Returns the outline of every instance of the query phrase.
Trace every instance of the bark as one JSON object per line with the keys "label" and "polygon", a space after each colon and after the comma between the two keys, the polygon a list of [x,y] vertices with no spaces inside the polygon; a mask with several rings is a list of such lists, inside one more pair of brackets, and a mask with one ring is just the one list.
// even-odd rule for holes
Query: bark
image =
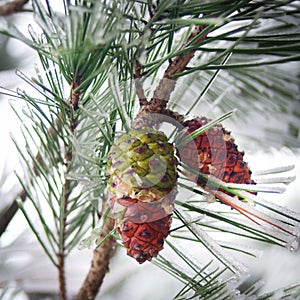
{"label": "bark", "polygon": [[[194,56],[197,49],[193,49],[182,54],[178,56],[170,62],[168,67],[165,72],[164,75],[156,89],[150,102],[159,101],[159,105],[161,106],[161,110],[165,108],[170,98],[171,93],[174,91],[178,77],[174,79],[174,75],[178,74],[186,70],[188,64]],[[208,34],[200,34],[205,27],[206,26],[196,26],[185,43],[181,47],[182,50],[188,43],[196,44],[201,42],[205,40]],[[198,34],[199,38],[197,39]]]}
{"label": "bark", "polygon": [[7,16],[17,12],[19,12],[23,10],[23,6],[30,0],[15,0],[10,2],[9,2],[1,6],[0,7],[0,16]]}
{"label": "bark", "polygon": [[[111,236],[105,240],[102,245],[94,250],[93,255],[91,266],[83,284],[76,298],[78,300],[90,300],[95,299],[103,282],[104,277],[109,270],[109,263],[111,258],[115,251],[116,242],[114,238]],[[103,227],[102,233],[99,239],[99,242],[105,238],[114,227],[114,219],[108,217]]]}
{"label": "bark", "polygon": [[[174,76],[181,73],[186,70],[188,64],[194,56],[197,49],[194,48],[179,55],[170,62],[163,76],[153,94],[153,96],[149,102],[144,97],[140,84],[136,84],[137,92],[140,102],[140,110],[132,124],[134,128],[152,127],[163,122],[171,123],[176,126],[184,121],[184,116],[167,109],[167,104],[170,99],[171,93],[174,91],[178,77]],[[182,50],[187,45],[194,46],[206,39],[208,32],[202,33],[206,26],[196,26],[186,41],[181,47]],[[138,63],[136,66],[135,72],[136,78],[141,79],[141,67]]]}
{"label": "bark", "polygon": [[[65,248],[67,232],[67,224],[68,206],[73,188],[70,179],[66,179],[63,188],[63,198],[62,196],[63,206],[60,218],[61,219],[59,239],[59,251],[57,254],[58,265],[59,289],[59,300],[66,300],[67,298],[66,284],[65,269],[65,258],[66,260]],[[79,107],[79,103],[81,91],[79,89],[81,78],[77,76],[74,80],[71,86],[71,96],[69,102],[70,106],[68,114],[69,127],[72,134],[74,134],[78,121],[74,113]],[[66,170],[67,174],[72,167],[73,153],[73,146],[70,141],[68,144],[64,145],[65,151],[65,159],[64,163]]]}

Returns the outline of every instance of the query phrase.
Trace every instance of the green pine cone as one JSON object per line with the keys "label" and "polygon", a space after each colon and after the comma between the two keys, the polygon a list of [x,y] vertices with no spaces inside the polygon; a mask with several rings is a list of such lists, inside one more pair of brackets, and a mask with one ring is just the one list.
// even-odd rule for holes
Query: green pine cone
{"label": "green pine cone", "polygon": [[140,263],[151,260],[154,257],[163,249],[164,239],[168,236],[171,223],[171,217],[173,212],[174,200],[176,195],[177,169],[177,160],[174,155],[174,147],[168,141],[166,137],[163,133],[155,131],[149,128],[139,130],[132,129],[127,133],[116,139],[109,154],[107,165],[108,188],[111,211],[112,216],[116,219],[117,226],[128,255],[134,258]]}
{"label": "green pine cone", "polygon": [[146,202],[150,202],[159,200],[168,194],[172,189],[176,187],[177,177],[177,161],[174,155],[174,147],[168,141],[166,136],[162,133],[149,128],[139,130],[132,129],[127,133],[116,139],[115,143],[111,148],[107,165],[108,187],[109,192],[113,193],[118,198],[129,197]]}

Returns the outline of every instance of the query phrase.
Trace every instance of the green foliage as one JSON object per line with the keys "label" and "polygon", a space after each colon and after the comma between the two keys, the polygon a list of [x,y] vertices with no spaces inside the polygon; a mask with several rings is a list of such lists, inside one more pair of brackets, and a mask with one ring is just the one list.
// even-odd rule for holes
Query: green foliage
{"label": "green foliage", "polygon": [[[97,213],[106,197],[106,166],[108,152],[116,137],[130,127],[137,111],[134,76],[151,81],[151,87],[144,89],[148,96],[169,62],[192,51],[197,52],[186,69],[172,76],[181,80],[169,104],[169,108],[185,107],[184,115],[198,113],[204,104],[208,104],[222,113],[238,108],[238,115],[243,121],[250,107],[257,113],[271,114],[275,111],[287,116],[291,115],[292,107],[298,100],[295,93],[299,78],[280,69],[277,64],[299,62],[300,34],[296,21],[300,12],[299,1],[229,1],[225,0],[203,1],[196,0],[126,1],[64,1],[64,14],[57,13],[48,1],[33,0],[33,13],[42,33],[36,33],[30,26],[30,39],[6,20],[1,20],[0,32],[20,40],[36,50],[40,61],[36,76],[30,79],[19,71],[18,75],[32,88],[25,91],[12,92],[2,89],[2,93],[24,100],[25,106],[22,113],[13,107],[22,124],[23,143],[14,139],[24,164],[24,172],[16,174],[31,204],[18,202],[21,209],[43,249],[55,266],[59,267],[58,254],[68,255],[79,243],[86,231],[95,226]],[[192,185],[186,177],[182,176],[179,182],[180,193],[176,203],[174,226],[167,248],[173,254],[174,260],[160,256],[153,262],[186,284],[175,299],[231,299],[238,293],[243,274],[247,272],[227,251],[247,256],[257,256],[252,249],[230,245],[224,240],[217,242],[211,238],[221,232],[228,236],[263,244],[291,246],[299,226],[299,215],[257,199],[254,195],[232,186],[216,182],[219,186],[241,198],[241,212],[247,210],[274,225],[278,231],[254,223],[230,210],[227,206],[216,203],[207,208],[208,197],[206,191]],[[180,249],[179,242],[205,249],[208,255],[208,263],[200,263],[190,254]],[[295,123],[300,120],[297,114],[293,120],[289,119],[291,132],[294,136],[292,146],[297,145],[297,133]],[[281,290],[288,298],[300,293],[297,285]],[[247,290],[239,291],[246,297],[256,295],[260,290],[254,285]],[[188,40],[195,26],[201,26],[202,30],[198,36]],[[229,115],[225,115],[194,134],[198,135]],[[197,90],[188,106],[183,99],[188,98],[192,89]],[[78,98],[77,107],[69,105],[74,96]],[[259,299],[270,299],[272,294],[262,295]],[[251,208],[254,203],[261,209],[257,212]],[[167,131],[171,137],[172,128]],[[135,73],[138,64],[139,74]]]}
{"label": "green foliage", "polygon": [[[31,209],[22,203],[19,203],[21,209],[29,223],[29,224],[46,253],[54,264],[57,265],[56,256],[61,248],[63,247],[67,254],[77,245],[87,228],[86,222],[90,219],[95,208],[85,199],[84,194],[77,186],[79,181],[70,181],[70,187],[72,193],[68,202],[68,209],[66,212],[64,207],[65,199],[65,191],[64,186],[68,179],[66,173],[65,157],[62,151],[65,145],[74,142],[68,126],[68,122],[64,113],[66,113],[66,106],[64,101],[57,96],[44,90],[34,82],[23,75],[21,76],[40,93],[35,97],[30,96],[23,92],[19,91],[19,96],[25,101],[26,105],[23,110],[23,116],[16,109],[16,113],[23,124],[22,133],[26,144],[21,146],[19,141],[14,141],[24,162],[24,170],[23,174],[17,174],[21,184],[27,195],[32,205]],[[59,242],[62,232],[62,225],[64,217],[68,219],[68,223],[65,234],[65,242],[63,246]],[[35,217],[39,219],[40,225],[35,224]],[[70,168],[76,170],[76,163]],[[22,149],[25,145],[26,152]],[[61,84],[58,80],[55,84]],[[61,100],[59,106],[58,103],[59,99]],[[35,213],[32,213],[32,208]]]}

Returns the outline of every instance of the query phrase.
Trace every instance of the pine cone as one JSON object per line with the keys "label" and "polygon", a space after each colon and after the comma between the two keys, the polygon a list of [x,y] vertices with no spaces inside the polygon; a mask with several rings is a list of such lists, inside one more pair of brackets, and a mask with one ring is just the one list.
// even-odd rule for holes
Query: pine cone
{"label": "pine cone", "polygon": [[108,185],[108,190],[110,194],[110,204],[118,226],[124,245],[127,249],[127,253],[141,263],[147,260],[151,260],[163,247],[163,243],[168,234],[170,225],[174,199],[176,194],[177,168],[177,161],[174,155],[174,147],[168,141],[165,135],[149,128],[141,130],[131,130],[116,140],[110,151],[107,165]]}
{"label": "pine cone", "polygon": [[[251,172],[248,167],[247,163],[243,161],[244,152],[240,152],[229,132],[225,130],[221,124],[217,124],[204,133],[178,147],[177,151],[181,161],[194,171],[199,174],[195,180],[199,185],[205,187],[207,183],[205,179],[201,175],[201,173],[209,175],[210,174],[225,182],[244,184],[256,184],[251,178]],[[197,118],[184,122],[183,124],[185,128],[182,130],[183,138],[210,122],[211,120],[204,117],[197,117]],[[230,193],[223,191],[228,194]]]}
{"label": "pine cone", "polygon": [[171,214],[162,218],[152,222],[144,223],[135,223],[127,220],[119,225],[119,232],[121,236],[123,243],[127,250],[127,254],[132,257],[136,259],[139,263],[143,263],[147,260],[151,261],[152,257],[156,257],[159,251],[163,249],[164,239],[168,236],[171,223]]}

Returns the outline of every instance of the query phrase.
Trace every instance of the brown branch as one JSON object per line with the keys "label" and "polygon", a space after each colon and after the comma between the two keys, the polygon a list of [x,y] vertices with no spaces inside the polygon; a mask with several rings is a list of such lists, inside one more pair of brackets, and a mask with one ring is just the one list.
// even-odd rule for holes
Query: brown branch
{"label": "brown branch", "polygon": [[17,201],[17,199],[19,199],[23,202],[26,200],[27,196],[26,192],[23,190],[21,190],[17,195],[13,201],[6,209],[1,212],[0,217],[0,238],[5,231],[7,227],[15,215],[19,208]]}
{"label": "brown branch", "polygon": [[[171,94],[175,88],[178,78],[174,78],[174,75],[178,74],[184,71],[191,60],[195,55],[196,49],[193,49],[177,56],[174,60],[171,61],[156,89],[154,92],[153,97],[150,102],[155,102],[157,106],[160,110],[166,107],[167,103],[169,100]],[[200,34],[206,26],[200,25],[196,26],[185,43],[179,48],[182,49],[189,43],[194,40],[193,45],[197,44],[205,40],[208,34]],[[195,40],[195,39],[199,34],[199,38]]]}
{"label": "brown branch", "polygon": [[[66,229],[67,213],[69,196],[71,192],[70,184],[70,180],[66,179],[63,188],[64,193],[62,202],[64,200],[63,207],[61,227],[60,229],[61,233],[59,236],[59,252],[57,253],[58,267],[59,289],[59,299],[62,300],[66,300],[67,298],[66,286],[65,269],[65,247],[66,233]],[[68,160],[67,159],[66,166],[69,170],[68,166],[70,161]]]}
{"label": "brown branch", "polygon": [[[186,69],[188,64],[194,56],[197,49],[192,49],[177,56],[174,60],[170,61],[168,66],[163,76],[153,94],[153,96],[149,102],[147,102],[140,106],[140,110],[133,122],[132,126],[136,128],[142,128],[148,126],[153,126],[162,122],[168,122],[177,125],[183,121],[184,117],[177,113],[167,109],[167,104],[170,98],[171,93],[174,91],[178,78],[173,76],[182,72]],[[200,25],[201,26],[196,26],[186,41],[181,47],[182,50],[188,43],[194,46],[206,39],[208,33],[201,33],[206,26]],[[140,73],[140,68],[137,69]],[[165,118],[166,115],[169,118]]]}
{"label": "brown branch", "polygon": [[7,16],[12,14],[15,13],[19,12],[23,10],[23,6],[30,0],[16,0],[9,2],[1,6],[0,7],[0,16]]}
{"label": "brown branch", "polygon": [[139,61],[137,59],[134,66],[134,72],[135,86],[137,94],[139,100],[140,106],[147,105],[148,102],[146,98],[141,80],[142,76],[141,75],[141,69],[142,67]]}
{"label": "brown branch", "polygon": [[[142,76],[141,72],[142,68],[142,66],[139,60],[140,56],[141,58],[142,51],[145,49],[140,49],[137,54],[137,57],[135,58],[134,69],[134,73],[135,85],[137,94],[139,101],[140,107],[148,104],[148,100],[146,98],[141,80]],[[148,22],[144,21],[144,25],[148,25],[148,24],[154,16],[155,14],[155,12],[150,10],[149,12],[150,14],[150,18]],[[139,35],[139,39],[142,39],[143,35],[144,34],[140,32]],[[151,30],[153,29],[149,28],[150,31],[153,31]]]}
{"label": "brown branch", "polygon": [[[69,198],[73,188],[70,179],[66,179],[63,188],[63,209],[61,219],[59,239],[59,251],[57,254],[58,263],[59,291],[59,300],[66,300],[67,298],[66,286],[65,269],[65,256],[66,258],[65,250],[65,246],[67,231],[67,219]],[[70,106],[68,114],[69,123],[69,127],[72,134],[73,134],[75,130],[78,123],[77,117],[73,114],[79,109],[79,102],[81,91],[78,89],[80,85],[81,81],[81,77],[77,76],[74,80],[71,85],[71,89]],[[72,167],[71,163],[73,159],[73,147],[71,141],[65,145],[65,160],[64,164],[66,169],[67,174]]]}
{"label": "brown branch", "polygon": [[[96,248],[93,252],[93,256],[90,269],[80,290],[76,298],[78,300],[90,300],[95,299],[103,282],[104,278],[106,274],[109,270],[109,262],[115,251],[116,242],[114,238],[110,235],[103,243],[100,247]],[[99,238],[98,242],[101,242],[111,231],[114,227],[114,219],[108,217],[103,227],[101,235]]]}

